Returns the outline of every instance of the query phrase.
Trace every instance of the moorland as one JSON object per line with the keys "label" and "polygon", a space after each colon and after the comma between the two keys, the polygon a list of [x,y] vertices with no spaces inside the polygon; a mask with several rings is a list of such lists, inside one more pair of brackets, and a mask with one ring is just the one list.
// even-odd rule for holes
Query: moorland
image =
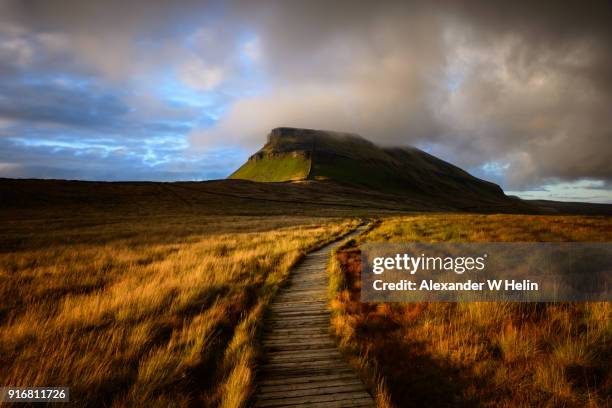
{"label": "moorland", "polygon": [[294,130],[281,130],[229,179],[200,182],[103,182],[0,179],[0,385],[27,386],[71,386],[71,401],[82,406],[200,406],[243,407],[252,400],[261,353],[260,336],[267,306],[302,256],[366,223],[366,231],[334,253],[329,264],[331,332],[382,407],[414,405],[441,406],[605,406],[611,402],[612,377],[609,368],[612,356],[610,303],[473,303],[459,304],[435,303],[388,304],[359,302],[359,250],[361,243],[374,241],[475,242],[611,241],[612,205],[526,201],[505,195],[499,187],[418,150],[381,149],[352,135],[329,135],[308,131],[301,140]]}

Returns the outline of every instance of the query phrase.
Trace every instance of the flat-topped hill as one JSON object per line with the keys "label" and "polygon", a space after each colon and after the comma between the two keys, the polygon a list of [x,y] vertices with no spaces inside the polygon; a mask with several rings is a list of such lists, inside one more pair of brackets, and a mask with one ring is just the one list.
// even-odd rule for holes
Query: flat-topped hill
{"label": "flat-topped hill", "polygon": [[460,168],[413,147],[381,147],[355,134],[308,129],[302,129],[281,127],[272,130],[268,137],[268,142],[242,166],[232,174],[229,178],[268,182],[276,182],[310,180],[328,180],[343,184],[390,193],[413,194],[439,198],[444,197],[452,197],[452,201],[462,198],[475,199],[487,201],[504,201],[508,199],[498,185],[475,177]]}

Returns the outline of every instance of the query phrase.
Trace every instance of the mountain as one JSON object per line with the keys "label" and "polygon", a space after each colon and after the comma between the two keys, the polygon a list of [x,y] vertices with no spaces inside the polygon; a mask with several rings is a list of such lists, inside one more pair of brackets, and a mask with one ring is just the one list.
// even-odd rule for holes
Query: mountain
{"label": "mountain", "polygon": [[459,168],[415,148],[382,148],[356,135],[305,129],[279,128],[271,131],[268,142],[228,179],[194,182],[104,182],[30,179],[0,179],[0,219],[10,223],[16,219],[38,217],[42,214],[51,214],[61,219],[76,214],[97,214],[103,217],[115,212],[126,217],[177,214],[242,215],[288,215],[349,217],[367,217],[420,212],[445,212],[612,215],[612,205],[528,200],[505,195],[499,186],[472,176]]}
{"label": "mountain", "polygon": [[498,185],[475,177],[460,168],[413,147],[381,147],[357,135],[328,131],[281,127],[270,131],[267,143],[228,178],[265,182],[325,181],[390,194],[429,199],[431,203],[443,203],[461,207],[492,205],[520,204],[521,200],[506,196]]}

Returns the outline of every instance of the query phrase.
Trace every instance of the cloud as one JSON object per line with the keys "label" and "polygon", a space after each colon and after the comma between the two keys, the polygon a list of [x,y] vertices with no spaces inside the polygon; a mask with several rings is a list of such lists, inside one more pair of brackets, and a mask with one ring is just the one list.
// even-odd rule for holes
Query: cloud
{"label": "cloud", "polygon": [[94,87],[71,82],[70,80],[58,80],[54,83],[24,82],[0,82],[0,117],[5,120],[36,122],[44,122],[52,124],[58,124],[84,126],[112,126],[123,116],[129,112],[129,108],[122,103],[115,95],[98,90]]}
{"label": "cloud", "polygon": [[[98,87],[89,96],[63,90],[52,84],[4,86],[0,93],[16,100],[14,108],[0,100],[0,116],[5,120],[61,122],[63,126],[99,126],[103,123],[114,124],[113,132],[128,138],[144,138],[147,131],[161,131],[160,122],[170,126],[165,133],[176,132],[176,137],[204,150],[231,145],[253,150],[262,143],[269,129],[280,125],[335,129],[359,133],[381,144],[417,145],[452,162],[502,183],[507,188],[524,189],[549,183],[582,180],[612,181],[612,123],[609,119],[612,100],[612,6],[607,1],[577,2],[542,1],[516,4],[503,1],[376,2],[194,1],[127,1],[87,2],[67,0],[21,2],[6,0],[0,7],[0,77],[3,83],[35,73],[54,71],[75,77],[91,78]],[[67,108],[60,98],[76,106]]]}
{"label": "cloud", "polygon": [[223,68],[216,66],[209,66],[199,59],[197,58],[192,58],[181,65],[179,69],[180,77],[187,85],[198,90],[207,91],[215,88],[221,84],[225,75]]}
{"label": "cloud", "polygon": [[462,7],[452,2],[425,7],[423,3],[347,6],[341,2],[332,5],[310,2],[302,5],[276,3],[263,10],[242,9],[241,13],[254,16],[258,28],[259,54],[269,79],[267,93],[237,100],[215,127],[195,130],[192,135],[193,142],[207,146],[218,140],[230,140],[242,145],[255,146],[262,143],[268,130],[279,125],[335,129],[356,132],[383,144],[418,144],[464,167],[476,168],[488,162],[504,163],[502,183],[515,188],[535,186],[552,179],[573,180],[585,178],[612,179],[611,151],[612,123],[607,119],[612,101],[612,80],[605,72],[612,72],[612,32],[606,18],[611,15],[610,6],[602,3],[560,5],[552,2],[516,6],[498,2],[488,5],[465,2]]}
{"label": "cloud", "polygon": [[[606,106],[612,105],[612,94],[599,79],[582,74],[596,62],[599,54],[588,42],[578,41],[561,49],[542,49],[536,57],[524,60],[515,56],[530,52],[528,45],[513,36],[499,43],[483,48],[460,46],[454,48],[458,56],[454,63],[468,65],[462,68],[465,73],[460,86],[447,94],[440,119],[448,126],[443,149],[450,155],[453,148],[460,154],[454,154],[467,166],[475,166],[486,156],[509,164],[507,183],[514,186],[536,185],[550,178],[572,179],[593,177],[611,179],[612,167],[609,163],[612,123],[605,119],[608,115]],[[457,146],[470,146],[461,152]]]}

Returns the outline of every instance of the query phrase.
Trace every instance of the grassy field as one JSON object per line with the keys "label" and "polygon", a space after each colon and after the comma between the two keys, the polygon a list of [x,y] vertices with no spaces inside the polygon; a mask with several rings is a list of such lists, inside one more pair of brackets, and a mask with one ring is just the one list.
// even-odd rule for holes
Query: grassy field
{"label": "grassy field", "polygon": [[[377,389],[381,406],[486,406],[605,407],[612,403],[612,332],[611,305],[607,303],[442,303],[380,304],[359,302],[360,244],[353,242],[336,253],[330,265],[330,291],[334,313],[332,327],[343,348],[370,381],[370,386]],[[432,242],[513,242],[566,241],[612,241],[612,219],[608,217],[570,217],[487,215],[423,215],[417,216],[387,218],[368,232],[360,241],[397,242],[415,241]]]}
{"label": "grassy field", "polygon": [[[378,241],[610,241],[612,228],[610,217],[423,215],[395,216],[400,209],[425,206],[415,198],[399,198],[322,183],[272,184],[234,180],[200,183],[110,183],[0,179],[0,385],[70,385],[72,401],[91,406],[242,406],[252,391],[253,370],[258,356],[257,333],[264,309],[294,263],[305,252],[355,227],[357,217],[386,216],[363,239]],[[362,304],[358,303],[359,248],[349,246],[333,258],[334,328],[347,352],[369,373],[382,373],[386,386],[378,388],[380,400],[438,405],[493,405],[498,401],[507,406],[524,405],[604,406],[610,399],[610,304]],[[371,387],[377,387],[379,380],[372,375]]]}
{"label": "grassy field", "polygon": [[31,212],[21,218],[15,209],[12,217],[3,218],[0,243],[0,384],[16,386],[71,386],[71,400],[79,405],[125,407],[142,406],[242,406],[252,390],[253,367],[257,353],[255,338],[262,311],[286,276],[289,268],[307,251],[346,232],[357,222],[338,218],[291,217],[213,216],[174,212],[155,215],[118,216],[122,211],[59,217],[57,213]]}

